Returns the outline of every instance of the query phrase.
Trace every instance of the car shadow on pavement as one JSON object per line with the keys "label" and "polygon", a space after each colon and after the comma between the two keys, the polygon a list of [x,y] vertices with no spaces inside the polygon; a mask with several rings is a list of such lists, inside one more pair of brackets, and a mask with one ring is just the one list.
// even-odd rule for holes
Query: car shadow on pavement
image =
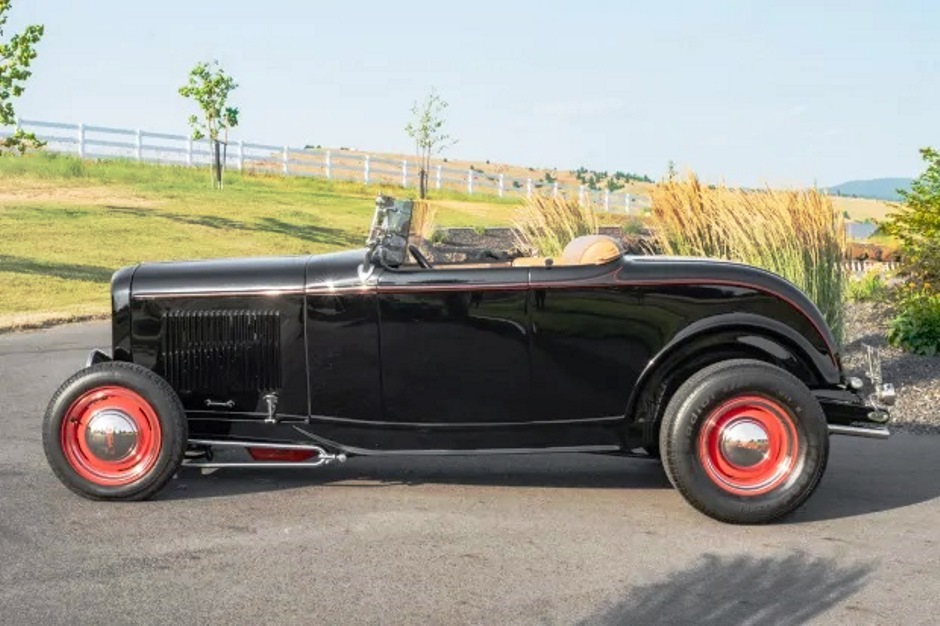
{"label": "car shadow on pavement", "polygon": [[[658,463],[650,460],[587,454],[548,454],[542,455],[455,457],[354,457],[345,463],[316,468],[278,469],[269,468],[223,469],[203,477],[195,468],[184,468],[177,479],[157,497],[169,499],[190,499],[219,497],[311,487],[382,488],[431,484],[547,488],[647,490],[670,490],[671,486]],[[793,524],[842,519],[924,503],[940,498],[940,436],[898,434],[886,441],[833,437],[828,468],[819,488],[803,507],[778,523]]]}
{"label": "car shadow on pavement", "polygon": [[159,497],[163,499],[207,498],[317,486],[322,487],[337,485],[346,488],[376,488],[433,484],[547,488],[629,489],[672,489],[658,463],[650,460],[586,454],[548,455],[514,455],[481,457],[354,457],[345,463],[310,469],[224,469],[202,477],[196,468],[184,468],[177,479]]}
{"label": "car shadow on pavement", "polygon": [[800,552],[786,556],[758,558],[747,555],[725,556],[707,554],[690,568],[670,574],[664,581],[633,587],[621,601],[604,607],[581,623],[585,626],[619,624],[690,624],[724,626],[739,624],[759,624],[794,625],[805,623],[863,589],[874,565],[842,566],[832,559],[812,558]]}
{"label": "car shadow on pavement", "polygon": [[900,432],[883,441],[845,437],[833,437],[827,470],[818,489],[805,505],[791,516],[785,518],[784,523],[799,523],[839,519],[900,508],[927,502],[940,497],[940,437],[933,435],[916,435]]}

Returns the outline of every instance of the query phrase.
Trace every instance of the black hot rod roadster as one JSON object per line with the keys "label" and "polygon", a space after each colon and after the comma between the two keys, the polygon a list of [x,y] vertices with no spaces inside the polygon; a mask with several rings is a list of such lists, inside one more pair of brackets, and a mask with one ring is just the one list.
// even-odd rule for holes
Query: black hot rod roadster
{"label": "black hot rod roadster", "polygon": [[141,264],[119,270],[112,279],[113,339],[110,354],[94,350],[86,367],[64,382],[51,400],[43,424],[44,449],[52,469],[65,485],[82,496],[104,500],[139,500],[154,495],[183,467],[313,467],[361,455],[436,455],[581,452],[660,457],[670,481],[695,508],[721,521],[764,523],[794,510],[812,494],[826,466],[830,433],[884,438],[893,389],[882,382],[876,358],[869,367],[874,390],[862,397],[863,380],[844,376],[835,339],[815,306],[797,288],[774,274],[744,265],[701,259],[626,256],[615,240],[599,235],[575,238],[561,257],[433,266],[409,238],[413,204],[379,198],[366,249],[304,257]]}

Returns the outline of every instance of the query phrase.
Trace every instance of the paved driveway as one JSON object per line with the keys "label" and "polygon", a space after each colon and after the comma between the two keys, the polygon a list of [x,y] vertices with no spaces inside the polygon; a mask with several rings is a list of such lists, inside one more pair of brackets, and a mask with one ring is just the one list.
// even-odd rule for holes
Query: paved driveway
{"label": "paved driveway", "polygon": [[785,523],[761,527],[732,527],[713,522],[690,509],[668,485],[656,463],[589,455],[478,459],[353,459],[344,465],[303,472],[230,470],[203,476],[189,469],[154,501],[135,504],[92,503],[71,494],[50,474],[41,451],[39,422],[52,390],[82,363],[90,346],[108,346],[108,326],[99,322],[0,338],[0,623],[168,623],[490,623],[776,623],[939,623],[940,611],[940,437],[898,435],[887,442],[835,438],[829,471],[813,499]]}

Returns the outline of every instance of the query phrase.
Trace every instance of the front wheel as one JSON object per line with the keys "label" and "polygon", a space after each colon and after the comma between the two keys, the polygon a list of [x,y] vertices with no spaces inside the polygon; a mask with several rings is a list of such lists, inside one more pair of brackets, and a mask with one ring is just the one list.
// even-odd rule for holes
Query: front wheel
{"label": "front wheel", "polygon": [[668,404],[660,431],[660,447],[667,476],[687,501],[702,512],[720,521],[744,524],[766,523],[790,513],[804,503],[818,485],[827,464],[829,441],[827,424],[820,405],[806,386],[788,372],[763,362],[743,359],[717,363],[698,372],[679,388]]}
{"label": "front wheel", "polygon": [[181,402],[171,387],[155,373],[136,364],[121,362],[107,362],[93,365],[75,374],[60,386],[50,402],[43,421],[43,445],[48,462],[56,475],[69,489],[87,498],[99,500],[141,500],[152,496],[170,480],[180,465],[187,443],[187,421]]}

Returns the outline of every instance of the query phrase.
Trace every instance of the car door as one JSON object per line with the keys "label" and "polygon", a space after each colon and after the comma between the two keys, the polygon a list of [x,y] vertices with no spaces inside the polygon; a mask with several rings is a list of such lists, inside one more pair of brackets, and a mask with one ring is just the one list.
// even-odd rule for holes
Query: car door
{"label": "car door", "polygon": [[527,269],[507,267],[487,268],[444,267],[431,269],[404,266],[400,269],[383,271],[378,279],[377,294],[379,309],[382,386],[385,419],[391,422],[426,424],[465,424],[526,422],[530,417],[530,378]]}
{"label": "car door", "polygon": [[629,393],[650,357],[650,349],[641,338],[645,326],[642,303],[635,289],[617,284],[614,277],[622,264],[619,259],[602,265],[543,266],[531,268],[532,307],[531,316],[531,346],[534,419],[552,421],[619,419],[623,417]]}

